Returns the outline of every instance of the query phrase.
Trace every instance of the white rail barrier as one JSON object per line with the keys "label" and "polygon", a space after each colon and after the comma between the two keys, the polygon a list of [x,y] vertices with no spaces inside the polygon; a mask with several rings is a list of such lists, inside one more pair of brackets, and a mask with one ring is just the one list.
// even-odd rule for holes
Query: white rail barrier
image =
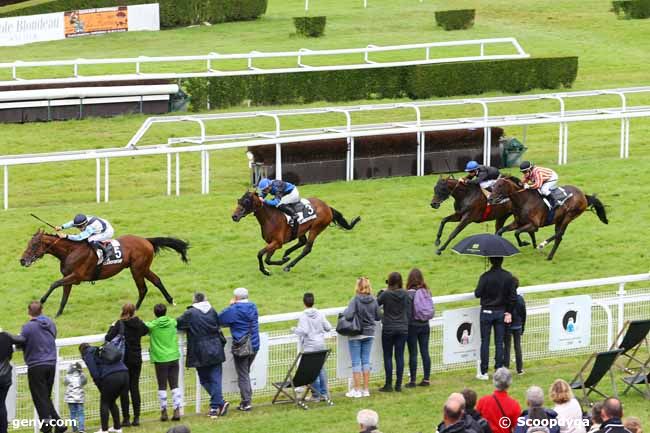
{"label": "white rail barrier", "polygon": [[[586,289],[613,285],[616,289],[593,295],[591,344],[587,348],[548,352],[548,345],[541,344],[548,336],[549,303],[547,299],[527,300],[528,314],[525,337],[522,344],[525,361],[555,357],[570,357],[608,348],[614,343],[614,337],[622,328],[626,320],[646,319],[650,317],[650,288],[627,290],[625,285],[633,283],[642,283],[650,281],[650,273],[568,282],[535,285],[519,288],[519,293],[526,295],[562,291],[589,293]],[[301,313],[290,313],[261,316],[259,321],[262,332],[267,325],[273,324],[276,330],[279,323],[288,323],[283,330],[269,331],[269,362],[267,366],[267,386],[255,393],[256,397],[269,395],[274,390],[268,383],[283,379],[298,350],[298,340],[290,330]],[[462,294],[438,296],[433,298],[437,308],[436,317],[431,320],[431,334],[429,350],[432,357],[432,372],[442,372],[457,369],[471,368],[474,364],[470,362],[449,365],[442,362],[442,329],[443,323],[441,312],[447,304],[470,301],[477,302],[472,292]],[[83,343],[101,343],[105,334],[57,339],[59,358],[53,400],[60,413],[63,390],[61,374],[71,362],[78,361],[79,355],[69,350]],[[32,415],[33,409],[26,381],[26,367],[21,365],[16,368],[18,375],[16,400],[12,402],[16,410],[16,419],[29,419]],[[157,406],[155,379],[148,357],[148,352],[143,351],[145,363],[141,380],[143,412],[154,411]],[[183,369],[182,380],[185,390],[185,407],[193,404],[197,413],[201,411],[202,391],[193,371]],[[87,388],[86,418],[94,421],[98,418],[97,393],[93,386]],[[345,385],[345,380],[334,378],[336,354],[332,354],[327,366],[330,385]],[[345,309],[341,307],[320,310],[335,323],[336,316]],[[328,347],[336,350],[336,333],[332,332],[328,337]],[[181,336],[178,343],[184,355],[184,340]],[[378,378],[384,373],[373,372]]]}

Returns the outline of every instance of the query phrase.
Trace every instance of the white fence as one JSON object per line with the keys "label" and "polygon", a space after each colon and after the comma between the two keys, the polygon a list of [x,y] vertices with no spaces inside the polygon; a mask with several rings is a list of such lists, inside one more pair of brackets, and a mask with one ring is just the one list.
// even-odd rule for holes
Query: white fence
{"label": "white fence", "polygon": [[[549,308],[548,299],[527,300],[528,316],[523,344],[524,362],[552,357],[571,357],[609,348],[626,320],[650,319],[650,288],[627,290],[625,284],[650,282],[650,274],[633,275],[578,281],[538,285],[519,288],[519,293],[526,295],[563,291],[572,294],[590,294],[589,289],[606,286],[615,288],[593,295],[591,343],[588,348],[548,352]],[[269,334],[269,347],[265,386],[255,393],[257,399],[270,396],[274,389],[270,383],[282,380],[298,351],[298,339],[289,331],[301,313],[295,313],[260,316],[260,328]],[[429,352],[432,357],[432,373],[458,369],[466,369],[475,366],[473,362],[449,365],[442,362],[442,322],[441,309],[452,309],[447,304],[470,301],[477,302],[472,293],[434,297],[437,313],[431,323],[431,334]],[[98,343],[105,337],[101,334],[81,337],[64,338],[57,340],[59,359],[53,399],[58,409],[63,413],[62,395],[64,389],[61,376],[69,364],[79,358],[76,348],[81,342]],[[30,419],[34,414],[26,379],[26,367],[18,365],[17,397],[14,403],[17,419]],[[143,412],[154,412],[157,407],[155,376],[146,351],[141,384],[143,399]],[[193,370],[183,370],[181,382],[185,391],[185,404],[200,413],[202,402],[207,401]],[[330,387],[346,385],[346,379],[336,379],[336,335],[333,331],[326,342],[333,351],[327,366]],[[86,417],[93,423],[98,417],[98,395],[91,383],[87,389]],[[344,308],[321,309],[334,325],[337,315]],[[374,371],[376,378],[382,377],[383,371]],[[185,351],[182,337],[180,341],[181,352]],[[279,323],[287,323],[281,329],[277,331]],[[269,325],[273,325],[273,331],[265,331]]]}

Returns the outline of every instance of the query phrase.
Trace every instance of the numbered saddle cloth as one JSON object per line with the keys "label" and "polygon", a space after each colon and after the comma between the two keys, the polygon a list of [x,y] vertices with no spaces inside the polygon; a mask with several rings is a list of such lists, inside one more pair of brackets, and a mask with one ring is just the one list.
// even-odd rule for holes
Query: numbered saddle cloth
{"label": "numbered saddle cloth", "polygon": [[[102,249],[97,249],[98,265],[105,265],[118,264],[123,262],[123,256],[120,242],[116,240],[112,240],[108,241],[102,241],[103,252]],[[104,256],[104,252],[107,254]]]}
{"label": "numbered saddle cloth", "polygon": [[[298,217],[298,221],[299,225],[303,224],[316,218],[317,216],[315,210],[311,204],[308,199],[301,199],[301,201],[290,205],[294,210]],[[287,222],[291,224],[291,218],[286,214]]]}

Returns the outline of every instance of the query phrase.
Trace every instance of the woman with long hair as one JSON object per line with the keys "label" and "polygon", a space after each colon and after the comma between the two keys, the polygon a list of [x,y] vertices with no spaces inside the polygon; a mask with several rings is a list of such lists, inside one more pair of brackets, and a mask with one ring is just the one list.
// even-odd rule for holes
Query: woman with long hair
{"label": "woman with long hair", "polygon": [[[409,318],[408,335],[407,344],[409,355],[409,363],[410,379],[406,386],[410,388],[416,386],[416,379],[418,359],[418,345],[423,367],[423,380],[418,384],[421,386],[429,386],[430,382],[431,360],[429,352],[429,348],[430,328],[429,321],[433,316],[433,302],[431,299],[431,293],[424,279],[422,272],[417,268],[413,268],[408,275],[407,284],[407,290],[413,306],[413,311]],[[427,304],[420,308],[420,305],[415,305],[416,294],[418,294],[418,300],[422,299]],[[431,300],[429,305],[428,300]]]}

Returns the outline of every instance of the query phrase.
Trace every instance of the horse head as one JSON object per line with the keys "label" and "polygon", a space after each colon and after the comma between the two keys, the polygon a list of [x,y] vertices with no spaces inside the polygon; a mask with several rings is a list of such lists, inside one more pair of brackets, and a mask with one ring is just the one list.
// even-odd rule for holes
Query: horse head
{"label": "horse head", "polygon": [[438,209],[442,203],[450,197],[457,183],[457,181],[452,177],[445,177],[440,176],[434,188],[434,195],[431,202],[431,208]]}
{"label": "horse head", "polygon": [[495,205],[502,204],[510,200],[510,196],[519,190],[521,182],[517,178],[508,176],[500,178],[496,181],[492,187],[492,191],[488,198],[488,204]]}
{"label": "horse head", "polygon": [[232,219],[234,222],[238,222],[247,215],[254,212],[262,206],[262,201],[255,191],[251,191],[249,190],[238,200],[236,208],[232,215]]}
{"label": "horse head", "polygon": [[49,245],[48,243],[44,242],[44,236],[46,233],[40,228],[32,237],[28,243],[27,247],[24,252],[20,260],[20,264],[25,267],[31,266],[34,262],[43,257],[46,252],[48,251]]}

